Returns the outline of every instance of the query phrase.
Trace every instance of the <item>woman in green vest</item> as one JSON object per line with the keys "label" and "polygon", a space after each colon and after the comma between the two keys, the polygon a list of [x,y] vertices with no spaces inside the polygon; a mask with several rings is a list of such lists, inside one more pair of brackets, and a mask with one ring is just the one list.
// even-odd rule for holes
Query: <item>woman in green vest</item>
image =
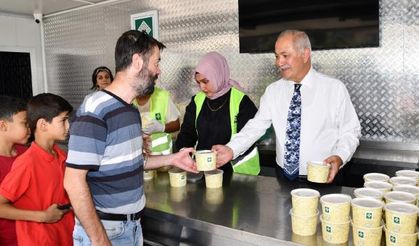
{"label": "woman in green vest", "polygon": [[[230,78],[230,71],[226,59],[220,54],[216,52],[210,52],[203,56],[199,62],[195,72],[195,79],[201,90],[200,92],[193,96],[191,101],[187,107],[181,129],[176,141],[177,150],[186,147],[194,147],[198,150],[207,150],[211,149],[213,145],[228,143],[233,134],[237,133],[257,112],[257,108],[250,98],[240,91],[240,85],[235,81]],[[257,175],[260,170],[258,153],[256,148],[252,148],[229,164],[220,167],[226,174],[230,174],[234,171],[242,174]]]}

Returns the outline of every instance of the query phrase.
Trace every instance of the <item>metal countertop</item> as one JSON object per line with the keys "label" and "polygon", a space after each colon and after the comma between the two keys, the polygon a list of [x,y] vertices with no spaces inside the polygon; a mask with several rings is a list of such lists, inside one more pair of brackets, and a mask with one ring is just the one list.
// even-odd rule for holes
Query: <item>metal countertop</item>
{"label": "metal countertop", "polygon": [[[178,188],[170,187],[169,180],[167,172],[157,172],[157,178],[145,182],[146,204],[145,216],[152,217],[200,230],[248,242],[249,244],[262,245],[280,244],[292,245],[291,241],[298,243],[304,242],[313,245],[324,245],[321,235],[320,220],[318,224],[317,234],[310,237],[302,237],[292,233],[289,212],[291,208],[291,202],[290,191],[296,188],[309,187],[317,190],[323,195],[331,193],[343,193],[352,195],[354,188],[303,182],[290,182],[280,175],[276,177],[250,176],[235,174],[229,178],[224,178],[223,187],[218,189],[207,189],[203,179],[195,183],[187,183],[186,187]],[[352,241],[350,234],[349,243]]]}

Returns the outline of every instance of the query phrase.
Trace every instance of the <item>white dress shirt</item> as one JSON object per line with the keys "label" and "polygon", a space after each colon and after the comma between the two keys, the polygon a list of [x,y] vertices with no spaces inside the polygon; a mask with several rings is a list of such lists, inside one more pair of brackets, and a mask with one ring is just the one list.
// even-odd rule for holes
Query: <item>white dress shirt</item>
{"label": "white dress shirt", "polygon": [[[322,161],[332,155],[338,155],[342,160],[344,164],[349,161],[359,144],[359,138],[361,134],[361,127],[356,113],[346,88],[342,82],[311,69],[301,82],[302,111],[301,120],[300,147],[300,162],[299,175],[307,175],[306,165],[308,161]],[[283,79],[269,85],[260,100],[260,107],[254,118],[250,120],[240,132],[234,136],[227,145],[233,150],[234,155],[233,159],[245,151],[264,134],[267,128],[273,123],[276,137],[276,163],[283,168],[284,158],[284,146],[286,138],[286,130],[288,110],[294,90],[295,82]]]}

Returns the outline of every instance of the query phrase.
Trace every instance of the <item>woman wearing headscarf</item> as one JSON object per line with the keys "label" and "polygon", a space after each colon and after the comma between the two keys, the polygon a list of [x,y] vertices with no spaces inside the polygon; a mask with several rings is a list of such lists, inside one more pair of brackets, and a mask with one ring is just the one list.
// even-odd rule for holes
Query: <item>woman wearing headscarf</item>
{"label": "woman wearing headscarf", "polygon": [[[181,129],[176,142],[176,147],[179,149],[186,147],[195,147],[196,150],[210,150],[214,144],[224,144],[228,143],[232,135],[240,131],[249,119],[253,118],[257,111],[256,106],[247,95],[240,91],[240,85],[235,81],[230,78],[230,70],[226,60],[222,55],[216,52],[211,52],[204,55],[199,62],[195,70],[195,80],[202,90],[192,97],[191,101],[187,107]],[[260,170],[258,153],[256,148],[252,148],[232,162],[221,167],[226,175],[234,172],[253,175],[257,175]]]}

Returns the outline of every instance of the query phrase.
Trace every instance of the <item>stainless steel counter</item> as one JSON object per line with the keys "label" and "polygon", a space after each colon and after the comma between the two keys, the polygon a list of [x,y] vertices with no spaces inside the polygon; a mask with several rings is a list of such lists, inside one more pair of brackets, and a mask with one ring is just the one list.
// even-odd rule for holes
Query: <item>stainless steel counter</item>
{"label": "stainless steel counter", "polygon": [[325,245],[321,237],[320,221],[316,235],[309,237],[294,236],[291,229],[291,220],[289,214],[291,203],[290,191],[295,188],[304,187],[309,187],[319,190],[322,195],[330,193],[343,193],[352,195],[353,188],[319,184],[308,184],[304,182],[290,182],[281,176],[276,178],[259,176],[255,177],[235,174],[230,178],[224,180],[223,188],[217,189],[207,189],[203,180],[196,183],[188,183],[184,188],[174,188],[170,187],[167,173],[158,173],[158,177],[145,183],[145,191],[147,199],[145,214],[143,221],[143,229],[146,242],[159,242],[154,245],[290,245],[295,245],[291,242],[303,242],[310,245]]}

